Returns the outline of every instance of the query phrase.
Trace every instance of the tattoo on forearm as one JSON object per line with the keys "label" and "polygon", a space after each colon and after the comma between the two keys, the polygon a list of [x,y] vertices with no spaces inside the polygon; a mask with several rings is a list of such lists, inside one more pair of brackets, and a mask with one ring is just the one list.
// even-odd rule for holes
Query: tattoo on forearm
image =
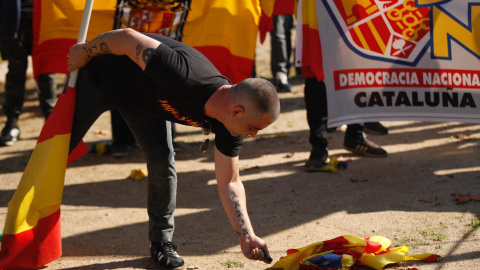
{"label": "tattoo on forearm", "polygon": [[233,201],[234,206],[235,208],[239,208],[240,206],[240,205],[239,201]]}
{"label": "tattoo on forearm", "polygon": [[105,54],[112,54],[112,52],[108,46],[105,42],[101,42],[103,43],[100,43],[100,50]]}
{"label": "tattoo on forearm", "polygon": [[91,57],[90,53],[89,55],[89,50],[88,50],[84,47],[82,47],[86,53],[88,57]]}
{"label": "tattoo on forearm", "polygon": [[136,48],[136,53],[135,58],[137,63],[138,63],[141,51],[142,51],[143,47],[141,44],[138,44]]}
{"label": "tattoo on forearm", "polygon": [[88,57],[96,56],[101,55],[104,53],[98,52],[98,49],[96,45],[93,45],[93,46],[89,48],[83,47],[82,47],[86,53]]}
{"label": "tattoo on forearm", "polygon": [[[249,235],[249,231],[246,227],[245,229],[245,220],[241,218],[243,215],[241,211],[237,208],[240,208],[240,203],[238,199],[237,199],[238,197],[234,191],[230,192],[230,194],[232,201],[234,206],[236,210],[236,214],[240,225],[242,228],[242,232],[243,236]],[[238,200],[235,200],[236,199]]]}
{"label": "tattoo on forearm", "polygon": [[152,48],[148,48],[144,50],[142,54],[142,57],[144,61],[145,65],[147,65],[152,56],[154,52],[154,49]]}

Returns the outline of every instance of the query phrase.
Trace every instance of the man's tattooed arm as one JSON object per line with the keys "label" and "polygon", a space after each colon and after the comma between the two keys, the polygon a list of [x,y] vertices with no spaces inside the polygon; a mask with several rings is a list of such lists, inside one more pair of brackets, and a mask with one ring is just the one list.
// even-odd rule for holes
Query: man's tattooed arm
{"label": "man's tattooed arm", "polygon": [[113,54],[113,53],[104,39],[116,33],[120,30],[114,30],[104,33],[100,34],[89,42],[85,44],[82,48],[86,52],[88,57],[97,56],[105,54]]}
{"label": "man's tattooed arm", "polygon": [[159,46],[161,42],[138,32],[132,29],[118,29],[101,34],[88,42],[74,45],[70,50],[68,57],[70,58],[68,62],[69,67],[66,69],[70,72],[78,68],[85,66],[93,57],[106,54],[123,55],[127,56],[141,68],[144,70],[147,64],[154,54],[155,49]]}
{"label": "man's tattooed arm", "polygon": [[142,57],[144,61],[145,66],[147,65],[153,54],[155,50],[152,48],[148,48],[144,50],[142,54]]}
{"label": "man's tattooed arm", "polygon": [[236,210],[238,221],[242,230],[242,232],[235,232],[240,236],[245,236],[250,234],[248,228],[245,227],[245,220],[243,219],[243,215],[240,209],[241,206],[239,201],[238,197],[234,191],[233,191],[229,193],[233,204]]}

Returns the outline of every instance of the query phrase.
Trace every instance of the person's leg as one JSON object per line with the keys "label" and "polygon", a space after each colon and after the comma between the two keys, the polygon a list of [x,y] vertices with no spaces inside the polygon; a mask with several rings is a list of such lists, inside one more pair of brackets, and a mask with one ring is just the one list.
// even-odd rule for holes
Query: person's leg
{"label": "person's leg", "polygon": [[328,115],[326,95],[326,87],[324,81],[319,81],[314,77],[305,79],[305,100],[307,116],[307,120],[310,130],[309,141],[312,146],[312,148],[309,159],[306,163],[305,168],[308,171],[318,171],[325,166],[328,158],[328,144],[327,125]]}
{"label": "person's leg", "polygon": [[2,36],[2,57],[8,60],[8,71],[6,75],[5,90],[5,103],[3,108],[7,117],[7,122],[1,133],[0,142],[1,145],[13,145],[13,143],[19,139],[20,134],[17,123],[23,107],[25,91],[26,73],[28,65],[28,56],[31,50],[31,42],[29,42],[31,31],[30,33],[29,23],[32,24],[30,19],[21,17],[19,29],[17,33],[18,35],[16,39],[11,39],[5,36],[5,32],[0,32]]}
{"label": "person's leg", "polygon": [[56,74],[40,74],[38,78],[37,87],[38,87],[39,95],[40,108],[46,120],[47,119],[54,107],[57,100],[57,96],[56,89],[57,88],[56,81]]}
{"label": "person's leg", "polygon": [[151,242],[151,256],[159,263],[163,266],[169,269],[183,266],[184,262],[182,258],[176,253],[176,247],[171,243],[174,230],[174,219],[173,215],[176,207],[177,178],[174,158],[175,154],[172,143],[172,133],[171,123],[168,121],[150,118],[145,118],[139,119],[130,115],[126,112],[120,110],[120,112],[130,127],[143,153],[147,164],[148,176],[148,203],[147,210],[149,217],[149,239]]}
{"label": "person's leg", "polygon": [[291,87],[288,82],[288,72],[287,68],[288,60],[287,46],[286,35],[286,31],[284,23],[285,21],[285,15],[277,15],[272,17],[274,29],[270,31],[271,39],[271,71],[274,78],[274,83],[277,88],[279,92],[291,91]]}
{"label": "person's leg", "polygon": [[121,115],[117,110],[111,110],[111,116],[112,136],[113,140],[112,147],[112,156],[119,157],[127,156],[135,145],[135,139],[130,129]]}
{"label": "person's leg", "polygon": [[74,115],[71,134],[69,154],[78,145],[93,124],[101,114],[108,110],[112,109],[108,99],[102,90],[98,89],[92,85],[87,71],[80,69],[76,85],[76,94]]}
{"label": "person's leg", "polygon": [[285,16],[284,25],[285,32],[286,48],[286,67],[287,75],[290,76],[289,72],[291,65],[292,67],[292,63],[290,60],[292,52],[292,37],[291,33],[293,26],[293,15],[283,15]]}

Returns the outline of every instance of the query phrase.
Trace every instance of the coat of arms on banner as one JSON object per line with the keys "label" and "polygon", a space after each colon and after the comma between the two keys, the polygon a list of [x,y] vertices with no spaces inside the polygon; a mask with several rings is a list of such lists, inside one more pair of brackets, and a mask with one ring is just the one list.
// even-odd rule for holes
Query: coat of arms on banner
{"label": "coat of arms on banner", "polygon": [[415,0],[364,0],[360,1],[344,0],[323,0],[324,4],[346,43],[353,51],[367,58],[383,61],[399,63],[407,65],[415,65],[425,52],[428,46],[430,38],[430,7],[416,7]]}

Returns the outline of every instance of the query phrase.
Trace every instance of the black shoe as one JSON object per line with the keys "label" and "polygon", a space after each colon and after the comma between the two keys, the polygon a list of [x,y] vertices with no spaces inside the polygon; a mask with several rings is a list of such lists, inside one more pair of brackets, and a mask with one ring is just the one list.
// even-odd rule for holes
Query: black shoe
{"label": "black shoe", "polygon": [[277,92],[292,92],[291,86],[288,81],[288,75],[282,72],[277,72],[275,76],[274,83],[277,90]]}
{"label": "black shoe", "polygon": [[327,160],[329,156],[328,153],[328,149],[326,148],[321,148],[319,149],[312,149],[308,160],[305,165],[305,170],[309,172],[313,172],[324,171],[325,166],[327,166]]}
{"label": "black shoe", "polygon": [[388,134],[388,129],[379,122],[368,122],[364,123],[364,130],[367,134],[368,133],[376,135],[384,135]]}
{"label": "black shoe", "polygon": [[157,242],[152,242],[150,250],[151,255],[157,264],[159,266],[167,270],[176,270],[184,268],[184,260],[178,255],[176,251],[177,247],[172,243],[168,241]]}
{"label": "black shoe", "polygon": [[354,153],[355,154],[362,155],[370,157],[387,157],[388,153],[382,148],[376,144],[367,137],[365,133],[362,132],[362,137],[354,140],[347,140],[347,138],[345,138],[344,143],[344,149],[345,149]]}
{"label": "black shoe", "polygon": [[115,142],[112,146],[111,155],[115,157],[123,157],[128,156],[133,148],[133,145],[127,144],[115,144]]}
{"label": "black shoe", "polygon": [[20,137],[20,132],[18,127],[16,126],[12,126],[9,125],[5,126],[1,133],[0,141],[0,145],[5,146],[12,146]]}

